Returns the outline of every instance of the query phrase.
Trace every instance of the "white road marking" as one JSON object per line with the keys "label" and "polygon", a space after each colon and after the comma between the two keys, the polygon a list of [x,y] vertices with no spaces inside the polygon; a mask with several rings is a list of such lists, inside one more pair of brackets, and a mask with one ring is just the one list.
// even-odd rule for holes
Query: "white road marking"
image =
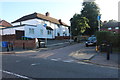
{"label": "white road marking", "polygon": [[69,62],[67,63],[72,62],[75,60],[63,60],[63,62]]}
{"label": "white road marking", "polygon": [[32,64],[30,65],[32,66],[39,65],[41,63],[34,63]]}
{"label": "white road marking", "polygon": [[60,61],[61,59],[62,58],[58,58],[56,59],[52,59],[50,60],[56,61]]}
{"label": "white road marking", "polygon": [[20,60],[16,60],[16,62],[20,62]]}
{"label": "white road marking", "polygon": [[29,77],[18,74],[7,71],[1,70],[0,71],[7,74],[16,76],[20,78],[28,79],[29,80],[34,80],[30,78]]}
{"label": "white road marking", "polygon": [[58,59],[50,59],[53,61],[58,61]]}
{"label": "white road marking", "polygon": [[50,59],[53,61],[60,61],[70,63],[68,62],[73,62],[75,60],[63,60],[60,58],[56,58],[58,59]]}
{"label": "white road marking", "polygon": [[92,65],[94,64],[83,62],[76,62],[82,64]]}

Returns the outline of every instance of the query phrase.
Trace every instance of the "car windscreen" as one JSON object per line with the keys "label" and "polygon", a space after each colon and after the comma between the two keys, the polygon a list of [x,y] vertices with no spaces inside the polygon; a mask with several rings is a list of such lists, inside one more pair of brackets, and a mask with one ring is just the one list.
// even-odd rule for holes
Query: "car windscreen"
{"label": "car windscreen", "polygon": [[96,39],[96,37],[90,37],[89,36],[88,41],[95,41]]}

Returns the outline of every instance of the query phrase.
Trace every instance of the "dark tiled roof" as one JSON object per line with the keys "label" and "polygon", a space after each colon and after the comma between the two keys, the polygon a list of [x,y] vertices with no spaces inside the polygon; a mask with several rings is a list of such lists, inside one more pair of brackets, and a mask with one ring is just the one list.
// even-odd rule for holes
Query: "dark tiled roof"
{"label": "dark tiled roof", "polygon": [[37,19],[41,19],[47,21],[49,21],[56,24],[60,24],[65,26],[69,26],[63,22],[60,21],[62,20],[58,20],[54,18],[48,16],[38,13],[32,13],[34,14],[30,14],[22,17],[18,19],[17,20],[12,22],[13,23],[19,22],[23,21],[37,18]]}
{"label": "dark tiled roof", "polygon": [[0,22],[0,26],[5,27],[3,28],[12,27],[12,25],[8,22],[4,20],[1,20]]}
{"label": "dark tiled roof", "polygon": [[104,25],[100,27],[103,29],[110,28],[120,27],[120,22],[116,22],[114,23],[109,23],[103,24]]}

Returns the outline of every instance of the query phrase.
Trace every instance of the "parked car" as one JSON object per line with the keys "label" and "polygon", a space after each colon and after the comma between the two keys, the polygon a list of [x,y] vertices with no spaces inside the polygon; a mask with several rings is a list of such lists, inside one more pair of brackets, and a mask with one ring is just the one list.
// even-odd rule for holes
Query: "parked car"
{"label": "parked car", "polygon": [[96,37],[89,37],[87,42],[85,43],[86,47],[91,46],[95,46],[97,42],[97,41]]}

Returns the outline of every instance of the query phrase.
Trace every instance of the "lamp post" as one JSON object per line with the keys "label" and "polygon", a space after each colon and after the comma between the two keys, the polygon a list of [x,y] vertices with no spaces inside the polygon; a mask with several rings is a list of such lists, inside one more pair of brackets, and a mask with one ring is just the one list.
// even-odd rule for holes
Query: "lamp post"
{"label": "lamp post", "polygon": [[48,32],[46,28],[46,34],[45,43],[45,47],[47,47],[47,38]]}
{"label": "lamp post", "polygon": [[72,32],[71,28],[72,24],[71,25],[73,18],[72,18],[68,21],[70,21],[70,45],[72,41]]}
{"label": "lamp post", "polygon": [[70,45],[71,43],[71,39],[72,41],[71,34],[71,25],[70,28]]}

